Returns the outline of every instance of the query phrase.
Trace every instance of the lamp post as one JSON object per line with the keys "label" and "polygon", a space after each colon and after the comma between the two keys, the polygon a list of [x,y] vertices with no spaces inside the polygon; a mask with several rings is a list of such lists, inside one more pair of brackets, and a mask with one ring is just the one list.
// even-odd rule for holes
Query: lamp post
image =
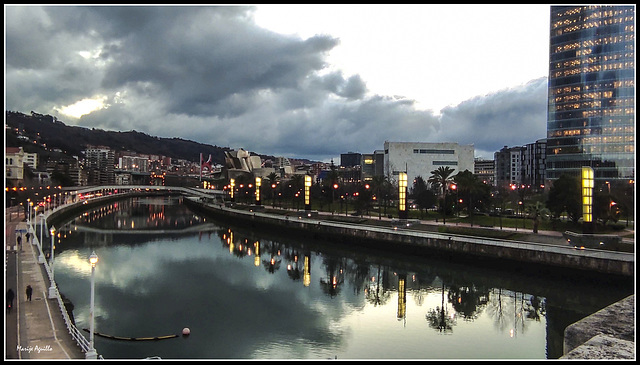
{"label": "lamp post", "polygon": [[31,219],[31,211],[32,201],[31,203],[30,198],[28,198],[27,201],[27,227],[29,227]]}
{"label": "lamp post", "polygon": [[32,245],[36,245],[35,232],[36,234],[35,226],[37,223],[37,205],[35,205],[33,209],[33,222],[29,225],[28,230],[31,234],[30,236],[31,242]]}
{"label": "lamp post", "polygon": [[[332,194],[332,198],[331,203],[333,204],[335,197],[335,192],[338,188],[340,186],[336,183],[333,184]],[[331,204],[331,208],[332,216],[334,212]]]}
{"label": "lamp post", "polygon": [[275,192],[276,184],[274,183],[271,184],[272,190],[272,205],[275,209]]}
{"label": "lamp post", "polygon": [[41,265],[45,262],[45,258],[44,258],[42,245],[44,226],[45,214],[41,212],[39,216],[40,218],[40,238],[38,242],[39,242],[39,252],[38,261]]}
{"label": "lamp post", "polygon": [[94,280],[95,272],[95,266],[98,261],[98,257],[93,250],[89,258],[91,266],[91,281],[90,304],[90,347],[85,356],[86,359],[97,359],[97,353],[94,347],[94,308],[95,278]]}
{"label": "lamp post", "polygon": [[51,252],[49,268],[50,268],[51,276],[49,291],[49,296],[48,294],[49,299],[53,299],[57,296],[54,278],[54,266],[53,268],[54,260],[54,249],[55,231],[55,227],[52,226],[50,230],[51,244]]}

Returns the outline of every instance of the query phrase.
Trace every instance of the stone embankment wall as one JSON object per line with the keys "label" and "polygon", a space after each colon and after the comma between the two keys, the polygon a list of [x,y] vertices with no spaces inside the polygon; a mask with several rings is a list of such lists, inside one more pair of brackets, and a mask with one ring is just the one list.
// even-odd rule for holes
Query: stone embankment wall
{"label": "stone embankment wall", "polygon": [[249,227],[262,226],[280,227],[318,238],[327,238],[347,244],[361,243],[382,246],[388,249],[401,250],[413,253],[428,250],[449,254],[462,255],[480,258],[494,259],[563,268],[630,277],[634,274],[634,253],[612,252],[585,249],[581,250],[568,246],[494,239],[485,239],[466,236],[413,231],[401,228],[365,226],[304,217],[286,217],[270,214],[232,209],[184,199],[189,203],[214,215],[243,222]]}
{"label": "stone embankment wall", "polygon": [[564,333],[564,354],[560,359],[635,359],[635,295],[631,295],[567,327]]}

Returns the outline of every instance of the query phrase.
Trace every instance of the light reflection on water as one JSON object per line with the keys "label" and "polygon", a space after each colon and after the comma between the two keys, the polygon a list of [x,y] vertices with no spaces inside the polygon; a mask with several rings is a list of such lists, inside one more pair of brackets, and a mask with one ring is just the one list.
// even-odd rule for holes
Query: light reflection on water
{"label": "light reflection on water", "polygon": [[[269,236],[219,225],[206,232],[188,232],[189,225],[211,223],[205,218],[194,215],[179,204],[162,205],[147,199],[113,205],[80,217],[67,227],[70,231],[56,247],[55,274],[59,288],[75,305],[74,314],[78,328],[88,328],[90,269],[81,267],[93,250],[100,256],[96,272],[96,332],[125,337],[148,337],[179,334],[184,327],[190,327],[191,336],[158,341],[120,341],[96,337],[96,349],[105,358],[144,358],[150,356],[191,359],[481,359],[545,359],[551,346],[550,357],[557,357],[557,339],[547,320],[548,298],[562,296],[557,289],[541,292],[549,284],[532,277],[518,283],[529,290],[511,290],[500,286],[504,279],[493,273],[466,267],[423,261],[411,262],[405,257],[399,260],[371,255],[366,257],[287,239],[275,240]],[[143,229],[160,226],[162,234],[134,234],[122,228]],[[101,233],[85,227],[104,229]],[[597,295],[608,295],[603,288]]]}

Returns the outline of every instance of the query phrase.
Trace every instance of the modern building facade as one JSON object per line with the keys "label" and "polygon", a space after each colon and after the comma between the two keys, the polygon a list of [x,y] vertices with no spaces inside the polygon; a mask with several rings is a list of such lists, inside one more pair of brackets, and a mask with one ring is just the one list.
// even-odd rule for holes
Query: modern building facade
{"label": "modern building facade", "polygon": [[493,186],[495,182],[495,160],[488,160],[484,159],[476,158],[474,162],[474,175],[476,175],[480,181],[490,186]]}
{"label": "modern building facade", "polygon": [[551,6],[547,136],[547,178],[553,180],[566,173],[577,177],[584,165],[594,168],[595,180],[634,179],[635,165],[634,137],[635,130],[635,6]]}
{"label": "modern building facade", "polygon": [[509,147],[505,146],[501,150],[494,153],[494,161],[495,165],[494,174],[494,181],[493,185],[499,188],[508,188],[512,185],[526,186],[528,188],[537,190],[544,189],[546,178],[546,139],[540,139],[535,142],[521,146]]}
{"label": "modern building facade", "polygon": [[506,188],[512,185],[520,185],[522,182],[522,159],[524,147],[520,146],[514,147],[510,147],[504,146],[502,149],[494,153],[495,169],[495,174],[494,178],[495,186],[499,188]]}
{"label": "modern building facade", "polygon": [[523,146],[522,153],[522,164],[521,183],[536,189],[544,189],[546,178],[546,139],[540,139],[533,143]]}
{"label": "modern building facade", "polygon": [[387,142],[384,143],[384,174],[391,179],[396,180],[399,172],[406,172],[408,184],[411,187],[415,178],[420,175],[426,182],[429,178],[432,171],[436,170],[440,167],[451,167],[454,171],[451,176],[466,170],[474,172],[474,146],[448,142],[440,143],[412,142]]}
{"label": "modern building facade", "polygon": [[346,153],[342,153],[340,156],[340,166],[345,167],[350,167],[361,166],[362,162],[362,154],[354,152],[350,152]]}
{"label": "modern building facade", "polygon": [[88,146],[85,150],[85,164],[84,168],[87,173],[89,185],[111,185],[115,183],[115,176],[114,172],[115,164],[115,151],[107,147],[95,146]]}

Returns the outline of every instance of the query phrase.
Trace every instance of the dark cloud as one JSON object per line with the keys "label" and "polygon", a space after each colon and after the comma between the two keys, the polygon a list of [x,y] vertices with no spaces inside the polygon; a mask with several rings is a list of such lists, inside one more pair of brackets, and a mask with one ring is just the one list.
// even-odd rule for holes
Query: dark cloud
{"label": "dark cloud", "polygon": [[479,96],[463,102],[456,106],[444,108],[440,119],[441,127],[440,138],[457,141],[463,144],[474,144],[476,150],[485,152],[483,158],[493,158],[492,152],[496,151],[507,145],[511,147],[531,143],[546,136],[547,102],[547,78],[544,77],[519,86],[498,91],[489,95]]}
{"label": "dark cloud", "polygon": [[347,151],[369,153],[382,148],[384,141],[413,141],[474,143],[477,150],[494,151],[504,146],[528,143],[544,136],[546,123],[546,80],[540,79],[519,87],[472,99],[444,110],[440,116],[416,109],[412,99],[367,94],[366,81],[358,75],[345,76],[339,71],[327,72],[326,54],[339,45],[338,39],[323,34],[305,39],[277,34],[258,27],[253,20],[251,7],[131,7],[103,6],[89,7],[53,6],[49,7],[9,6],[5,8],[6,24],[6,109],[51,114],[70,125],[75,120],[56,111],[85,98],[104,97],[109,107],[84,116],[76,123],[82,126],[124,131],[135,130],[163,137],[179,137],[216,145],[243,148],[262,153],[325,160]]}

